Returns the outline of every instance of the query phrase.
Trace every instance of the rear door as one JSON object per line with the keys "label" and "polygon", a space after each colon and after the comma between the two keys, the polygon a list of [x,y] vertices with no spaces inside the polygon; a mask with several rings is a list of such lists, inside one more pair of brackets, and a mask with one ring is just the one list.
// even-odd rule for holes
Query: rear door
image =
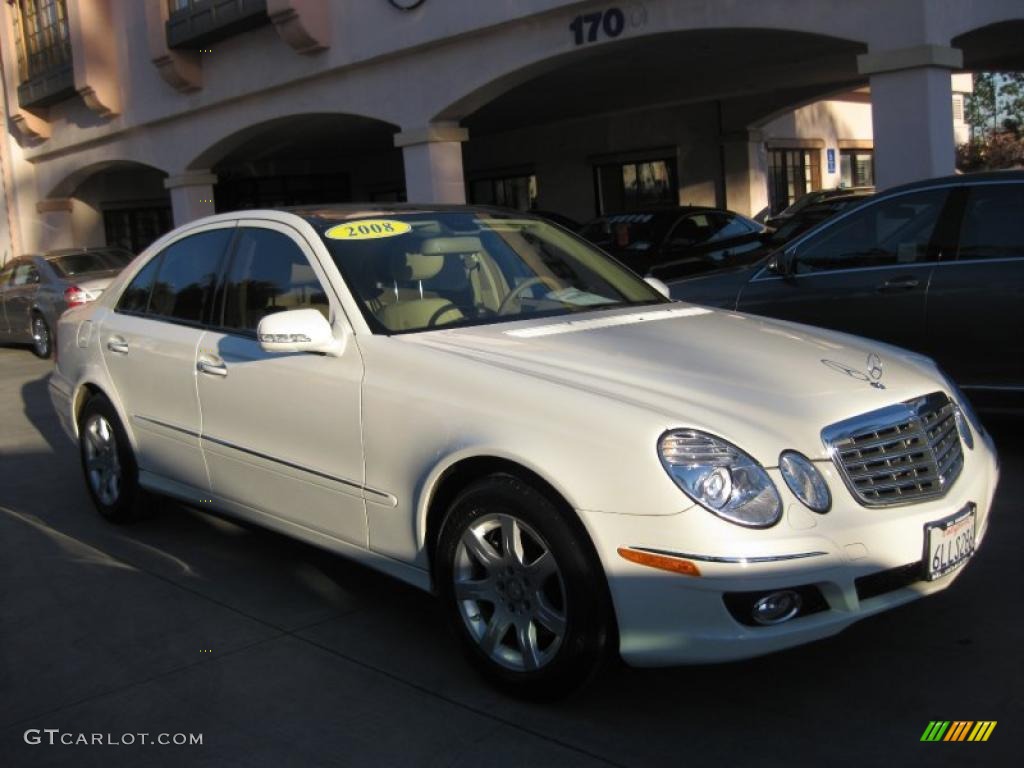
{"label": "rear door", "polygon": [[101,328],[102,354],[137,440],[139,469],[162,478],[206,492],[210,486],[199,443],[200,414],[196,383],[196,352],[212,302],[215,284],[236,224],[225,221],[185,235],[170,243],[135,275],[120,298],[115,311],[104,318]]}
{"label": "rear door", "polygon": [[9,326],[6,315],[5,308],[5,302],[7,290],[16,263],[14,261],[0,270],[0,338],[6,338],[9,332]]}
{"label": "rear door", "polygon": [[811,233],[786,252],[792,262],[792,274],[786,278],[762,269],[741,292],[737,306],[740,310],[839,330],[918,350],[924,349],[926,299],[930,277],[943,252],[943,215],[950,195],[946,187],[911,191],[880,200],[857,209]]}
{"label": "rear door", "polygon": [[347,322],[329,288],[311,245],[291,227],[271,222],[242,220],[239,228],[213,328],[203,336],[198,353],[198,389],[202,413],[202,442],[214,495],[280,519],[366,548],[367,530],[363,490],[363,458],[360,419],[360,395],[363,367],[358,348],[351,342],[340,357],[308,353],[269,353],[262,350],[255,333],[261,319],[271,313],[304,308],[317,309],[333,322],[338,334],[347,332]]}
{"label": "rear door", "polygon": [[935,270],[929,294],[927,316],[928,353],[934,356],[971,397],[985,404],[999,404],[1000,398],[1024,395],[1024,225],[1024,182],[1010,181],[965,186],[960,191],[964,199],[963,214],[955,260],[947,261]]}
{"label": "rear door", "polygon": [[31,324],[30,315],[40,284],[41,278],[39,270],[30,257],[17,261],[5,292],[4,307],[11,339],[15,341],[31,341]]}

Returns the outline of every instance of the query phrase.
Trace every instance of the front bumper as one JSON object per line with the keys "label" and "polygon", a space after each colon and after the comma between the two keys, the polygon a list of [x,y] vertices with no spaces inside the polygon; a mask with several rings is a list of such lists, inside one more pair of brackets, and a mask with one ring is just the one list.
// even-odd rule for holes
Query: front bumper
{"label": "front bumper", "polygon": [[50,375],[48,383],[48,390],[51,402],[57,414],[62,427],[65,432],[73,441],[77,441],[77,431],[75,423],[72,403],[73,397],[73,385],[61,375],[59,369],[55,369]]}
{"label": "front bumper", "polygon": [[[722,521],[697,506],[670,517],[580,512],[603,561],[619,625],[620,652],[624,660],[637,667],[730,661],[758,656],[834,635],[854,622],[947,588],[970,563],[931,582],[907,577],[905,566],[923,561],[925,525],[948,517],[972,502],[976,507],[975,558],[986,534],[998,476],[998,465],[990,440],[983,436],[966,456],[963,471],[945,497],[923,503],[873,510],[856,503],[831,464],[819,464],[833,493],[834,507],[825,515],[814,515],[792,496],[776,471],[769,470],[785,502],[785,517],[770,530],[748,530]],[[769,591],[810,585],[821,592],[826,609],[773,626],[745,626],[730,613],[723,598],[728,593]],[[692,556],[701,576],[680,575],[628,562],[617,554],[618,547],[637,547]]]}

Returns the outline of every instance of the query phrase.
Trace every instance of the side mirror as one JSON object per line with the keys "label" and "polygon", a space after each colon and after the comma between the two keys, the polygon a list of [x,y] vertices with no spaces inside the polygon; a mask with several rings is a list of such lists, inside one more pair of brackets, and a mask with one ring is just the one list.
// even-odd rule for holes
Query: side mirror
{"label": "side mirror", "polygon": [[305,352],[320,353],[338,357],[345,351],[346,341],[335,338],[331,325],[319,310],[306,308],[280,312],[265,316],[258,324],[257,335],[261,347],[264,351],[274,353]]}
{"label": "side mirror", "polygon": [[767,270],[771,273],[786,278],[791,277],[794,272],[794,250],[778,252],[770,258],[766,266]]}
{"label": "side mirror", "polygon": [[671,298],[669,287],[661,280],[655,277],[649,276],[644,277],[644,281],[666,298]]}

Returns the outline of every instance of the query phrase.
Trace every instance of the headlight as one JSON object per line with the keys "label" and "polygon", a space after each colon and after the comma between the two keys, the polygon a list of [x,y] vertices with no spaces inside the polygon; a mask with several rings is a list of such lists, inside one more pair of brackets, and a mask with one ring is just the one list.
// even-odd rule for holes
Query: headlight
{"label": "headlight", "polygon": [[675,482],[691,499],[721,518],[743,526],[760,528],[772,526],[780,519],[782,508],[779,494],[769,476],[759,463],[735,446],[717,437],[694,430],[674,430],[664,434],[659,441],[659,454],[664,467]]}
{"label": "headlight", "polygon": [[779,469],[788,487],[800,501],[814,512],[824,513],[829,510],[831,503],[830,493],[827,485],[821,474],[811,461],[801,454],[794,451],[786,451],[781,454],[779,462]]}

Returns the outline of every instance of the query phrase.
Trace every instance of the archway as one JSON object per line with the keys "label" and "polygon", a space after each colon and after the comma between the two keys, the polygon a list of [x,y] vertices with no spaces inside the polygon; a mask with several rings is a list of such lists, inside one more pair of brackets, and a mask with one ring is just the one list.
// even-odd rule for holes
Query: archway
{"label": "archway", "polygon": [[250,208],[355,201],[395,201],[404,199],[405,190],[401,152],[393,146],[393,137],[397,127],[379,120],[349,114],[313,113],[277,118],[242,129],[224,137],[199,154],[189,165],[190,170],[209,170],[218,177],[214,189],[215,208],[218,212]]}
{"label": "archway", "polygon": [[57,202],[46,215],[65,219],[56,228],[70,227],[70,242],[62,244],[78,246],[119,246],[138,253],[172,227],[170,198],[163,182],[168,175],[158,168],[134,161],[114,160],[97,163],[80,168],[57,183],[51,190],[48,198]]}
{"label": "archway", "polygon": [[559,55],[507,74],[462,96],[436,113],[437,120],[460,120],[471,136],[463,148],[469,200],[549,210],[580,220],[602,212],[640,206],[691,204],[730,206],[747,213],[762,208],[746,191],[757,178],[749,126],[784,107],[863,86],[866,79],[857,72],[856,56],[866,51],[865,43],[818,34],[781,29],[724,28],[687,30],[645,35]]}

